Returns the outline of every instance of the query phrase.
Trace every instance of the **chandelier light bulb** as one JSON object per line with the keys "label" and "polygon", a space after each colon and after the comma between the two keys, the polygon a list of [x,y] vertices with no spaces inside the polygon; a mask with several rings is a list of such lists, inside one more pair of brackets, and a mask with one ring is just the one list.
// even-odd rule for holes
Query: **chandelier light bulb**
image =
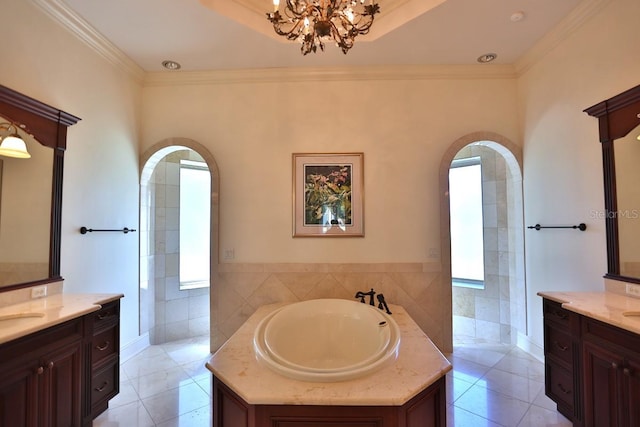
{"label": "chandelier light bulb", "polygon": [[273,4],[274,12],[277,11],[278,11],[279,7],[279,0],[273,0]]}
{"label": "chandelier light bulb", "polygon": [[346,10],[345,11],[345,15],[351,24],[352,23],[354,22],[354,13],[352,9],[348,9]]}

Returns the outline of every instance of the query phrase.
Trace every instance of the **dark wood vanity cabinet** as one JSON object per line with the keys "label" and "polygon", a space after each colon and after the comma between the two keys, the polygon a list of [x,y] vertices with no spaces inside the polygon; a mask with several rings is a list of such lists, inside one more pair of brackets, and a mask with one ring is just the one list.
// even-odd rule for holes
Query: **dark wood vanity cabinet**
{"label": "dark wood vanity cabinet", "polygon": [[90,426],[93,419],[108,408],[108,401],[119,393],[119,344],[120,301],[117,300],[103,305],[100,310],[85,317],[85,324],[87,332],[85,339],[85,376],[88,380],[84,398],[86,404],[83,411],[83,425]]}
{"label": "dark wood vanity cabinet", "polygon": [[78,318],[19,339],[0,346],[0,423],[3,427],[62,426],[77,426],[81,425],[82,385],[82,348],[83,326],[82,318]]}
{"label": "dark wood vanity cabinet", "polygon": [[573,426],[596,427],[640,427],[640,335],[622,329],[570,311],[562,308],[560,303],[545,298],[543,302],[544,318],[545,386],[546,395],[556,402],[558,410],[573,422]]}
{"label": "dark wood vanity cabinet", "polygon": [[580,316],[561,307],[561,304],[544,298],[543,302],[544,322],[545,383],[545,389],[546,395],[556,402],[558,411],[573,422],[575,426],[580,426],[582,421],[581,376],[580,323]]}
{"label": "dark wood vanity cabinet", "polygon": [[445,378],[441,378],[402,406],[324,406],[302,405],[252,405],[247,403],[214,375],[213,380],[213,427],[325,427],[329,426],[344,427],[446,427]]}
{"label": "dark wood vanity cabinet", "polygon": [[625,427],[635,427],[640,426],[640,336],[584,316],[582,320],[583,330],[585,418],[585,427],[595,427],[606,425]]}
{"label": "dark wood vanity cabinet", "polygon": [[94,418],[107,408],[108,400],[118,393],[119,377],[119,300],[104,305],[100,311],[86,315],[0,345],[0,427],[69,427],[90,426]]}

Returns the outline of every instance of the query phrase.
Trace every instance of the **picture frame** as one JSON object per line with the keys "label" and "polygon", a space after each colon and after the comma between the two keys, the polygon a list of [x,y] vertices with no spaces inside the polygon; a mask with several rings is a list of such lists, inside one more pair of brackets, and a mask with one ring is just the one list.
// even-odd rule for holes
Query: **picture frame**
{"label": "picture frame", "polygon": [[364,153],[293,153],[293,166],[293,237],[364,237]]}

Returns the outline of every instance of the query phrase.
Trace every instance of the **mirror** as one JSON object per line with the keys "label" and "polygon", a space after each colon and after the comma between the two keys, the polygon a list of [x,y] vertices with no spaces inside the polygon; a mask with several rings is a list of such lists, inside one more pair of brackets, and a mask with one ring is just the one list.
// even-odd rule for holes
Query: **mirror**
{"label": "mirror", "polygon": [[618,228],[619,256],[620,275],[623,276],[640,278],[640,169],[637,164],[640,159],[640,142],[637,138],[640,133],[640,125],[624,137],[615,141],[614,145]]}
{"label": "mirror", "polygon": [[[60,271],[60,238],[62,195],[62,174],[67,128],[81,119],[0,85],[0,123],[11,123],[17,126],[18,134],[25,142],[31,158],[22,159],[0,156],[0,292],[53,282],[61,280]],[[0,136],[7,136],[5,131]]]}
{"label": "mirror", "polygon": [[[45,279],[49,277],[49,251],[51,207],[51,195],[53,172],[53,150],[41,144],[30,135],[18,128],[18,134],[25,143],[31,157],[27,159],[0,156],[0,286],[29,282]],[[0,124],[11,122],[5,117],[0,116]],[[5,137],[12,133],[13,129],[9,132],[0,132],[0,137]]]}
{"label": "mirror", "polygon": [[589,115],[598,118],[600,142],[602,143],[605,204],[604,214],[607,240],[607,258],[608,270],[605,277],[640,284],[640,185],[640,169],[637,165],[637,161],[640,157],[640,141],[637,137],[640,133],[640,85],[633,88],[584,110]]}

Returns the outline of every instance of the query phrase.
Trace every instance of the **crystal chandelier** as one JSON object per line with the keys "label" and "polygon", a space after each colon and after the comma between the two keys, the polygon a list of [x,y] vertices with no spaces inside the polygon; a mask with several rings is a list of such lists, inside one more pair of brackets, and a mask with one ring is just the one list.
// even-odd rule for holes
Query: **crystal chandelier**
{"label": "crystal chandelier", "polygon": [[273,25],[276,33],[290,40],[297,40],[302,44],[301,51],[303,55],[317,51],[318,46],[324,52],[324,42],[333,40],[345,55],[353,45],[355,37],[361,34],[367,34],[373,22],[375,16],[380,10],[379,5],[372,0],[357,0],[286,0],[285,4],[281,11],[279,0],[273,0],[274,12],[267,13],[267,18]]}

